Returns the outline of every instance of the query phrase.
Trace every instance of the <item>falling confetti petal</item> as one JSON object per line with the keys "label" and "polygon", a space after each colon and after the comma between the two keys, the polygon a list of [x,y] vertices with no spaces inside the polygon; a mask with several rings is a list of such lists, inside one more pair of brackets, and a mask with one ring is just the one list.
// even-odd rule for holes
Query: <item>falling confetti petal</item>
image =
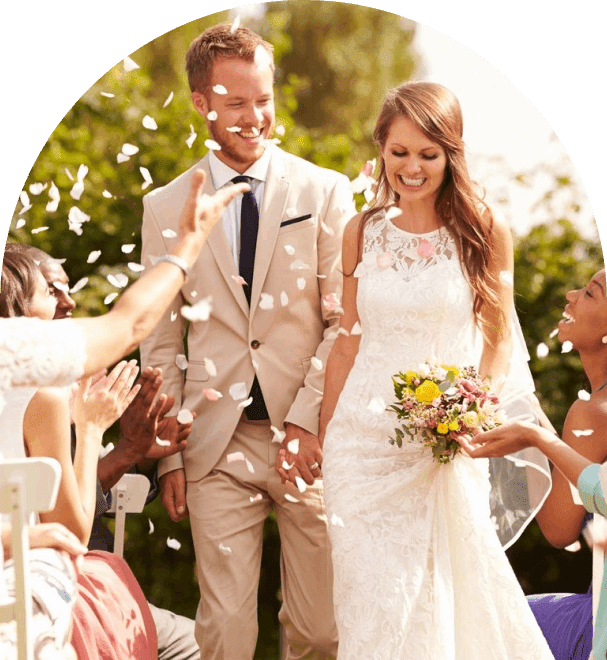
{"label": "falling confetti petal", "polygon": [[154,531],[154,525],[150,518],[149,520],[148,518],[149,526],[149,534],[152,534]]}
{"label": "falling confetti petal", "polygon": [[317,274],[317,278],[320,279],[326,279],[327,277],[327,275],[325,274]]}
{"label": "falling confetti petal", "polygon": [[154,118],[146,114],[143,118],[142,123],[143,127],[150,130],[157,130],[158,126]]}
{"label": "falling confetti petal", "polygon": [[295,482],[298,489],[300,493],[304,493],[305,492],[307,488],[307,484],[306,483],[301,477],[297,476],[295,478]]}
{"label": "falling confetti petal", "polygon": [[169,537],[168,537],[166,542],[168,547],[169,547],[175,550],[179,550],[181,547],[181,543],[177,540],[173,538]]}
{"label": "falling confetti petal", "polygon": [[176,312],[171,312],[171,314],[170,318],[171,322],[173,322],[177,319],[178,315]]}
{"label": "falling confetti petal", "polygon": [[206,398],[207,400],[212,401],[217,401],[218,399],[223,397],[222,393],[214,389],[210,388],[204,388],[203,390],[203,394]]}
{"label": "falling confetti petal", "polygon": [[84,277],[79,280],[70,290],[71,294],[75,293],[81,290],[88,282],[88,277]]}
{"label": "falling confetti petal", "polygon": [[74,231],[78,236],[82,235],[82,224],[90,220],[90,216],[84,213],[77,207],[72,207],[68,214],[68,226],[69,230]]}
{"label": "falling confetti petal", "polygon": [[64,170],[67,176],[72,182],[75,180],[74,177],[71,172],[66,166],[64,169]]}
{"label": "falling confetti petal", "polygon": [[69,293],[69,287],[66,283],[55,281],[52,283],[55,288],[65,293]]}
{"label": "falling confetti petal", "polygon": [[330,521],[333,526],[337,526],[344,527],[344,525],[343,521],[340,517],[335,514],[333,514]]}
{"label": "falling confetti petal", "polygon": [[183,408],[178,412],[177,417],[177,421],[181,424],[189,424],[193,422],[193,416],[190,410]]}
{"label": "falling confetti petal", "polygon": [[217,151],[221,150],[221,146],[215,141],[211,139],[206,139],[204,143],[205,146],[210,150]]}
{"label": "falling confetti petal", "polygon": [[297,281],[297,286],[299,290],[303,290],[305,288],[306,284],[306,282],[305,278],[298,278]]}
{"label": "falling confetti petal", "polygon": [[284,499],[290,502],[295,503],[299,503],[299,500],[295,497],[288,493],[287,492],[284,496]]}
{"label": "falling confetti petal", "polygon": [[221,95],[227,95],[227,90],[224,86],[220,84],[215,84],[212,89],[214,93]]}
{"label": "falling confetti petal", "polygon": [[363,193],[365,199],[367,203],[371,202],[375,196],[374,192],[370,189],[366,189]]}
{"label": "falling confetti petal", "polygon": [[263,310],[269,310],[273,309],[274,305],[274,300],[273,296],[267,293],[261,293],[261,298],[259,304],[259,308]]}
{"label": "falling confetti petal", "polygon": [[218,116],[217,112],[213,110],[207,114],[207,119],[211,121],[213,121],[217,120]]}
{"label": "falling confetti petal", "polygon": [[503,270],[505,271],[500,271],[499,277],[501,282],[505,285],[511,287],[513,287],[514,282],[513,281],[513,276],[512,272]]}
{"label": "falling confetti petal", "polygon": [[128,275],[121,273],[111,274],[106,277],[109,283],[118,288],[124,288],[128,283]]}
{"label": "falling confetti petal", "polygon": [[87,262],[88,263],[90,264],[95,262],[101,256],[101,252],[102,251],[98,250],[97,251],[93,251],[88,255]]}
{"label": "falling confetti petal", "polygon": [[286,434],[285,432],[278,429],[277,427],[272,426],[270,427],[274,435],[272,441],[272,442],[276,442],[280,443],[285,438]]}
{"label": "falling confetti petal", "polygon": [[583,437],[592,435],[594,433],[594,429],[588,429],[584,430],[573,430],[572,433],[577,437]]}
{"label": "falling confetti petal", "polygon": [[577,552],[581,549],[581,545],[580,540],[576,541],[570,545],[565,547],[564,549],[569,552]]}
{"label": "falling confetti petal", "polygon": [[561,353],[567,353],[571,351],[573,347],[572,341],[566,340],[562,345],[561,349]]}
{"label": "falling confetti petal", "polygon": [[57,210],[60,197],[59,191],[55,184],[51,182],[51,186],[48,193],[50,201],[46,204],[46,210],[49,212],[53,212]]}
{"label": "falling confetti petal", "polygon": [[286,293],[287,292],[282,291],[280,295],[280,302],[282,307],[286,307],[287,306],[289,301],[288,296]]}
{"label": "falling confetti petal", "polygon": [[130,157],[122,153],[119,153],[117,156],[117,161],[119,164],[127,161],[130,160]]}
{"label": "falling confetti petal", "polygon": [[126,244],[122,245],[121,250],[123,253],[128,254],[132,253],[136,246],[135,244]]}
{"label": "falling confetti petal", "polygon": [[45,231],[49,229],[49,227],[47,226],[43,226],[31,230],[31,234],[37,234]]}
{"label": "falling confetti petal", "polygon": [[254,502],[263,500],[263,497],[261,493],[258,493],[254,496],[250,496],[250,502],[252,503]]}
{"label": "falling confetti petal", "polygon": [[240,402],[237,406],[237,409],[244,409],[244,408],[249,406],[253,402],[253,398],[249,396],[249,398],[245,400]]}
{"label": "falling confetti petal", "polygon": [[295,455],[299,454],[299,446],[300,442],[299,438],[295,438],[287,443],[287,448],[289,452]]}
{"label": "falling confetti petal", "polygon": [[398,207],[394,206],[387,210],[385,215],[386,219],[390,220],[400,216],[401,214],[402,216],[402,210]]}
{"label": "falling confetti petal", "polygon": [[112,93],[106,92],[100,92],[100,95],[105,97],[108,98],[113,98],[116,96]]}
{"label": "falling confetti petal", "polygon": [[40,194],[46,189],[48,184],[36,183],[29,185],[29,190],[32,195],[36,196]]}
{"label": "falling confetti petal", "polygon": [[538,358],[544,358],[549,354],[549,350],[548,346],[544,343],[543,342],[537,345],[536,352]]}
{"label": "falling confetti petal", "polygon": [[356,178],[350,181],[350,188],[352,192],[357,194],[362,192],[370,188],[374,183],[374,179],[366,175],[361,172]]}
{"label": "falling confetti petal", "polygon": [[255,48],[254,57],[254,62],[256,67],[260,69],[265,67],[271,66],[272,62],[272,58],[265,48],[260,44]]}
{"label": "falling confetti petal", "polygon": [[188,367],[188,361],[185,355],[183,354],[178,354],[175,359],[175,363],[178,368],[182,370],[186,370]]}
{"label": "falling confetti petal", "polygon": [[172,443],[168,440],[161,439],[160,437],[156,437],[155,441],[157,445],[165,447],[172,445],[170,444]]}
{"label": "falling confetti petal", "polygon": [[244,461],[245,459],[243,452],[234,452],[229,454],[228,454],[226,458],[228,463],[231,463],[237,461]]}
{"label": "falling confetti petal", "polygon": [[197,297],[197,291],[191,291],[190,293],[191,297]]}
{"label": "falling confetti petal", "polygon": [[194,322],[203,322],[208,320],[213,309],[212,302],[212,296],[208,296],[191,306],[182,306],[180,311],[182,316],[188,320]]}
{"label": "falling confetti petal", "polygon": [[247,284],[243,277],[239,275],[238,276],[234,275],[232,275],[232,279],[238,284],[243,286]]}
{"label": "falling confetti petal", "polygon": [[144,182],[142,185],[142,189],[146,189],[149,185],[153,184],[153,180],[150,173],[148,169],[140,166],[140,168],[139,168],[144,180]]}
{"label": "falling confetti petal", "polygon": [[239,382],[232,384],[229,388],[229,393],[232,398],[236,401],[244,399],[247,397],[248,393],[245,382]]}
{"label": "falling confetti petal", "polygon": [[295,248],[291,245],[287,245],[289,244],[285,245],[284,244],[284,249],[287,254],[291,256],[295,254]]}
{"label": "falling confetti petal", "polygon": [[318,357],[314,356],[311,359],[311,365],[317,370],[322,370],[323,366],[323,362]]}
{"label": "falling confetti petal", "polygon": [[249,459],[245,458],[245,464],[247,468],[248,471],[252,474],[256,473],[255,472],[253,465]]}
{"label": "falling confetti petal", "polygon": [[558,334],[559,330],[560,329],[556,328],[550,333],[549,338],[553,338]]}
{"label": "falling confetti petal", "polygon": [[174,93],[172,92],[171,92],[165,101],[163,105],[163,108],[166,108],[172,101],[174,97]]}
{"label": "falling confetti petal", "polygon": [[230,28],[230,33],[233,34],[237,31],[240,25],[241,21],[241,19],[240,14],[237,14]]}
{"label": "falling confetti petal", "polygon": [[294,218],[298,213],[297,209],[294,207],[290,207],[286,209],[286,215],[290,218]]}
{"label": "falling confetti petal", "polygon": [[362,330],[359,322],[356,322],[350,332],[350,335],[360,335],[362,334]]}
{"label": "falling confetti petal", "polygon": [[382,397],[378,396],[371,399],[366,409],[375,414],[382,414],[386,408],[386,404]]}
{"label": "falling confetti petal", "polygon": [[113,198],[112,194],[109,191],[105,190],[102,192],[102,196],[105,198],[109,199]]}
{"label": "falling confetti petal", "polygon": [[281,136],[281,137],[285,135],[286,130],[284,125],[280,123],[277,123],[275,127],[275,131],[277,135]]}
{"label": "falling confetti petal", "polygon": [[294,465],[294,463],[288,463],[287,461],[283,460],[281,466],[285,471],[289,471]]}
{"label": "falling confetti petal", "polygon": [[127,265],[130,270],[136,273],[137,273],[141,272],[145,270],[145,267],[141,264],[134,262],[129,262]]}
{"label": "falling confetti petal", "polygon": [[591,397],[591,396],[586,390],[582,389],[583,390],[578,391],[578,398],[581,400],[585,401],[589,401]]}
{"label": "falling confetti petal", "polygon": [[205,368],[207,372],[211,377],[216,377],[217,373],[216,367],[213,361],[209,358],[204,358],[203,363],[204,361]]}
{"label": "falling confetti petal", "polygon": [[310,269],[310,266],[302,260],[298,259],[294,261],[289,266],[290,270],[305,270]]}
{"label": "falling confetti petal", "polygon": [[139,148],[136,146],[129,143],[124,143],[121,150],[122,153],[128,156],[132,156],[139,152]]}
{"label": "falling confetti petal", "polygon": [[219,547],[220,552],[226,556],[232,554],[232,551],[230,547],[226,546],[222,543],[220,543],[218,547]]}
{"label": "falling confetti petal", "polygon": [[109,305],[114,299],[118,297],[118,292],[114,292],[109,294],[104,298],[104,301],[103,301],[105,305]]}
{"label": "falling confetti petal", "polygon": [[16,229],[19,229],[23,227],[26,223],[25,219],[21,218],[22,219],[18,219],[16,225]]}
{"label": "falling confetti petal", "polygon": [[123,61],[123,64],[125,72],[130,72],[141,67],[131,58],[127,56]]}
{"label": "falling confetti petal", "polygon": [[166,229],[162,231],[162,236],[166,238],[172,239],[177,237],[177,233],[173,230],[171,229]]}
{"label": "falling confetti petal", "polygon": [[234,126],[230,127],[227,127],[227,131],[235,133],[240,132],[241,132],[242,128],[238,126]]}

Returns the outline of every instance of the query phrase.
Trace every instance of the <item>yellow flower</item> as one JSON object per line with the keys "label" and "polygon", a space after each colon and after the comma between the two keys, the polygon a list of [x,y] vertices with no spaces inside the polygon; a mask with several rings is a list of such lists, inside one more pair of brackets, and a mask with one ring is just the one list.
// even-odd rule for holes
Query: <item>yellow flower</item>
{"label": "yellow flower", "polygon": [[438,433],[443,434],[447,434],[447,433],[449,429],[448,425],[444,423],[440,423],[437,425],[437,429]]}
{"label": "yellow flower", "polygon": [[457,421],[455,419],[448,424],[449,431],[456,431],[459,429],[459,425]]}
{"label": "yellow flower", "polygon": [[429,380],[425,380],[416,388],[415,393],[417,399],[422,403],[430,403],[436,398],[440,397],[441,393],[439,388],[436,384]]}
{"label": "yellow flower", "polygon": [[452,365],[447,365],[443,364],[440,366],[448,372],[452,372],[454,374],[454,378],[459,376],[459,370],[456,366]]}
{"label": "yellow flower", "polygon": [[418,377],[418,374],[414,371],[410,370],[405,373],[405,378],[407,383],[410,383],[413,379]]}

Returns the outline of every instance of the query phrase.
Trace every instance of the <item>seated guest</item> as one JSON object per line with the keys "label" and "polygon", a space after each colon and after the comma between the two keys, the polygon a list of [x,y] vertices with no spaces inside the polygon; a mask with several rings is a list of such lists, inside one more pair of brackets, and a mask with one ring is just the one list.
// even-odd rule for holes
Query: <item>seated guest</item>
{"label": "seated guest", "polygon": [[[543,533],[554,546],[563,547],[575,541],[582,530],[585,511],[607,515],[607,508],[598,478],[598,464],[607,460],[607,303],[605,270],[600,270],[585,287],[567,294],[568,303],[558,327],[561,342],[570,341],[579,354],[592,391],[589,400],[578,399],[571,407],[566,418],[561,440],[547,430],[524,423],[509,424],[476,436],[464,447],[474,457],[502,456],[533,446],[541,450],[554,465],[552,490],[537,517]],[[592,595],[559,595],[531,597],[530,603],[548,641],[555,658],[586,660],[593,645],[595,659],[605,658],[607,650],[607,586],[604,581],[600,597],[595,634],[592,642]],[[578,505],[573,500],[571,484],[578,488],[584,506]]]}

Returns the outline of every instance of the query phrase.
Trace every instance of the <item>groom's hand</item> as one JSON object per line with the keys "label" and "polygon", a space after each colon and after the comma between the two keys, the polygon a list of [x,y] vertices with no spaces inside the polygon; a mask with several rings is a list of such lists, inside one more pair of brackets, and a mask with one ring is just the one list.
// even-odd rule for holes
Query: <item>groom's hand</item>
{"label": "groom's hand", "polygon": [[[307,485],[312,485],[316,478],[320,477],[322,462],[322,452],[318,437],[302,428],[293,424],[287,423],[285,429],[286,434],[281,444],[281,448],[278,453],[276,468],[283,483],[290,482],[297,486],[296,477],[301,477]],[[298,452],[291,451],[298,444]],[[296,440],[300,442],[292,442]]]}
{"label": "groom's hand", "polygon": [[171,519],[176,522],[185,518],[189,515],[186,502],[186,484],[185,471],[182,467],[165,474],[160,478],[161,500]]}

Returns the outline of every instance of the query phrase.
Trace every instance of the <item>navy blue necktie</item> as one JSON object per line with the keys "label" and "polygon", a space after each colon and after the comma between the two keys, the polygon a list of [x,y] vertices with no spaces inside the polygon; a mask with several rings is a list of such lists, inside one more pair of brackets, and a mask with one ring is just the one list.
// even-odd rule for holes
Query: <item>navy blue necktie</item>
{"label": "navy blue necktie", "polygon": [[[255,256],[259,222],[259,211],[252,187],[252,178],[245,176],[238,176],[232,179],[232,183],[248,183],[251,187],[251,191],[243,194],[241,209],[240,238],[239,273],[246,283],[243,287],[249,306],[251,302],[251,293],[253,281]],[[270,419],[258,380],[256,375],[249,395],[253,400],[251,404],[244,409],[248,420],[261,420]]]}

